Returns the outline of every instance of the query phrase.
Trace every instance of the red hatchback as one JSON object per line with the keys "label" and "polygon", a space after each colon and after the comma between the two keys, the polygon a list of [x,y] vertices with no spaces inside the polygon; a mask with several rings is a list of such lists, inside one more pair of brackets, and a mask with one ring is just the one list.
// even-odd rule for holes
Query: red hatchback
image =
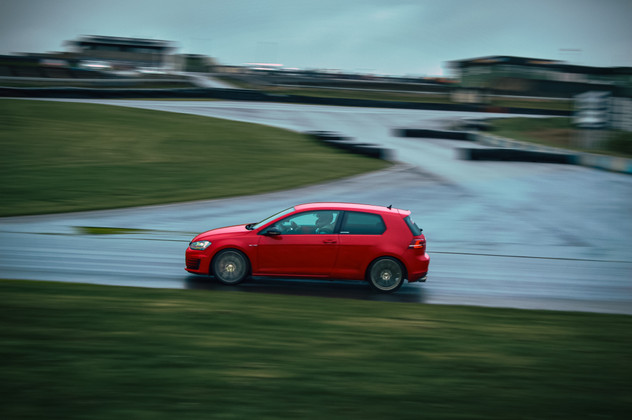
{"label": "red hatchback", "polygon": [[429,257],[426,252],[426,241],[421,229],[411,220],[410,211],[378,206],[344,203],[311,203],[298,205],[278,213],[258,223],[214,229],[197,235],[191,242],[186,252],[186,270],[191,273],[215,276],[220,282],[230,285],[237,284],[249,276],[297,277],[360,280],[367,280],[373,288],[381,292],[394,292],[401,287],[406,278],[409,282],[425,281],[429,264]]}

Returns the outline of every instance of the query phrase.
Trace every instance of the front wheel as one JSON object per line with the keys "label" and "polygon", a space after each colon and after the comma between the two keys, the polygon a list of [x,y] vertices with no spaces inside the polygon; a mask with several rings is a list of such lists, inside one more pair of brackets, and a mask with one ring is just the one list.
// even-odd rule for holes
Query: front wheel
{"label": "front wheel", "polygon": [[213,273],[220,282],[227,285],[235,285],[241,283],[249,273],[249,262],[246,256],[239,251],[230,249],[218,253],[213,260]]}
{"label": "front wheel", "polygon": [[404,270],[400,262],[393,258],[389,257],[385,257],[375,260],[370,266],[368,272],[368,279],[372,288],[380,292],[387,293],[391,293],[396,291],[404,284]]}

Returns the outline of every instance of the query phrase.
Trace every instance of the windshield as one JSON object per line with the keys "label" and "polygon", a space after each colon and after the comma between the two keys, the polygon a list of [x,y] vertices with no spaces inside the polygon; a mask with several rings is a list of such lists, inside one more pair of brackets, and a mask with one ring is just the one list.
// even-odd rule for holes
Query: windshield
{"label": "windshield", "polygon": [[279,217],[283,216],[292,212],[295,211],[294,207],[289,207],[291,208],[286,209],[271,216],[257,223],[252,225],[248,225],[249,230],[254,230],[259,228],[265,225],[271,221]]}

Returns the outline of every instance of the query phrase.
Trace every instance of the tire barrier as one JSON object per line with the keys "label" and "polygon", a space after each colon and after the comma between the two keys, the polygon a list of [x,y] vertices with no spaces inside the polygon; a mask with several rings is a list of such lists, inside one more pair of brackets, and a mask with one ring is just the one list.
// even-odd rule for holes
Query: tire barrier
{"label": "tire barrier", "polygon": [[461,148],[457,150],[457,155],[460,159],[465,160],[494,161],[529,162],[565,164],[576,164],[578,160],[577,156],[572,154],[564,154],[560,153],[544,152],[504,148]]}
{"label": "tire barrier", "polygon": [[394,135],[398,137],[417,138],[447,139],[469,141],[473,141],[470,137],[468,132],[464,131],[447,131],[443,130],[421,129],[394,129]]}
{"label": "tire barrier", "polygon": [[322,131],[312,131],[310,132],[304,133],[322,142],[323,143],[341,150],[374,158],[384,160],[391,160],[392,156],[390,149],[386,149],[374,144],[364,143],[359,143],[349,137],[346,137],[334,132]]}
{"label": "tire barrier", "polygon": [[305,133],[306,134],[321,141],[333,141],[331,142],[340,141],[348,141],[352,139],[347,137],[342,136],[338,133],[326,131],[310,131]]}
{"label": "tire barrier", "polygon": [[460,121],[460,128],[461,128],[467,131],[491,131],[493,127],[490,123],[482,120],[467,119]]}

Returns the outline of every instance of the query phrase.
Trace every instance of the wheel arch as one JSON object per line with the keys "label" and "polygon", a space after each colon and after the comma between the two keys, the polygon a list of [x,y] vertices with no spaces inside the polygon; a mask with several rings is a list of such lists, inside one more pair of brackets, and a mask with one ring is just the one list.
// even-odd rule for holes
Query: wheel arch
{"label": "wheel arch", "polygon": [[378,260],[382,258],[390,258],[395,260],[399,263],[402,268],[403,272],[403,277],[405,281],[408,281],[408,269],[406,265],[402,259],[395,255],[389,254],[384,254],[379,256],[378,256],[371,260],[367,265],[365,269],[364,278],[367,281],[369,281],[370,269],[374,263]]}
{"label": "wheel arch", "polygon": [[232,245],[226,245],[215,250],[215,251],[209,260],[209,270],[208,272],[210,276],[215,276],[214,267],[214,263],[216,259],[223,251],[230,250],[236,251],[242,254],[246,260],[248,265],[248,270],[247,275],[250,276],[252,275],[252,258],[240,247],[230,244]]}

